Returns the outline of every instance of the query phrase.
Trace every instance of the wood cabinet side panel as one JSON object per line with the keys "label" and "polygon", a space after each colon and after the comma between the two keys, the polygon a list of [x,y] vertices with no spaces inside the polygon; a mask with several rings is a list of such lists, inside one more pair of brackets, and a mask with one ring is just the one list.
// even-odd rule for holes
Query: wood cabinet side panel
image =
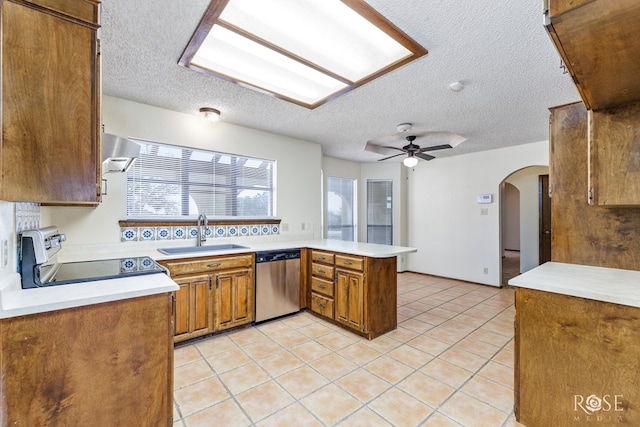
{"label": "wood cabinet side panel", "polygon": [[146,425],[171,426],[172,408],[173,344],[171,330],[171,293],[1,320],[2,359],[3,425]]}
{"label": "wood cabinet side panel", "polygon": [[619,425],[619,416],[623,417],[625,425],[640,425],[640,411],[636,404],[640,399],[640,309],[631,307],[563,295],[525,289],[518,289],[516,293],[517,315],[517,337],[518,347],[516,369],[519,421],[529,427],[566,426],[575,426],[577,421],[588,422],[587,415],[575,402],[576,396],[587,398],[590,394],[599,397],[621,395],[621,411],[598,411],[596,415],[612,416],[613,420],[601,425]]}
{"label": "wood cabinet side panel", "polygon": [[310,306],[311,283],[310,264],[310,258],[311,250],[307,248],[301,248],[300,271],[300,308],[302,309],[306,308]]}
{"label": "wood cabinet side panel", "polygon": [[640,270],[640,219],[640,207],[614,208],[588,205],[588,159],[587,110],[581,102],[551,109],[550,134],[550,184],[552,188],[552,261],[623,269]]}
{"label": "wood cabinet side panel", "polygon": [[[15,3],[4,1],[2,7],[2,113],[3,127],[2,150],[2,178],[0,182],[0,197],[5,200],[24,200],[29,201],[94,203],[99,200],[97,181],[99,143],[97,139],[98,83],[99,62],[96,53],[97,38],[96,31],[52,15]],[[44,167],[29,167],[33,165],[43,165],[43,157],[48,158]]]}
{"label": "wood cabinet side panel", "polygon": [[364,316],[366,324],[366,328],[372,338],[393,330],[397,328],[397,260],[395,256],[388,258],[366,258],[365,261],[364,279],[365,283],[364,290]]}

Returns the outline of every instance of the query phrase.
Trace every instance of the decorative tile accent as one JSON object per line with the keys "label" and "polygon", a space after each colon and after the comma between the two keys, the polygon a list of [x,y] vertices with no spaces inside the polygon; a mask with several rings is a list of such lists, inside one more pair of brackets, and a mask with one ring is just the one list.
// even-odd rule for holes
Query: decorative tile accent
{"label": "decorative tile accent", "polygon": [[226,227],[222,226],[216,226],[215,229],[215,237],[226,237]]}
{"label": "decorative tile accent", "polygon": [[130,227],[124,227],[126,228],[121,228],[121,241],[137,241],[138,239],[138,229],[133,227],[129,228]]}
{"label": "decorative tile accent", "polygon": [[[120,227],[120,238],[121,242],[138,241],[169,240],[196,239],[198,234],[196,226],[165,226],[151,227]],[[252,224],[248,225],[244,224],[233,225],[222,225],[210,226],[204,229],[203,228],[206,238],[219,237],[242,237],[266,235],[280,235],[280,228],[279,224]],[[24,228],[18,231],[35,228],[39,228],[39,204],[23,203],[20,205],[30,205],[22,207],[19,213],[16,203],[16,224],[22,224]]]}
{"label": "decorative tile accent", "polygon": [[156,238],[159,240],[167,240],[171,238],[171,231],[169,227],[158,227],[156,230]]}
{"label": "decorative tile accent", "polygon": [[144,270],[153,269],[155,268],[155,263],[152,259],[148,257],[145,257],[140,260],[140,264],[139,267]]}
{"label": "decorative tile accent", "polygon": [[140,228],[139,231],[139,237],[140,241],[142,241],[155,240],[156,230],[155,228],[151,227],[148,227],[144,228]]}
{"label": "decorative tile accent", "polygon": [[185,239],[187,235],[186,232],[186,227],[173,227],[173,239],[176,240]]}
{"label": "decorative tile accent", "polygon": [[135,259],[129,258],[125,258],[127,259],[122,259],[120,262],[122,272],[123,271],[129,271],[136,270],[137,266],[137,261],[136,263]]}
{"label": "decorative tile accent", "polygon": [[189,238],[197,238],[198,236],[198,231],[197,227],[189,227],[188,230],[188,234]]}

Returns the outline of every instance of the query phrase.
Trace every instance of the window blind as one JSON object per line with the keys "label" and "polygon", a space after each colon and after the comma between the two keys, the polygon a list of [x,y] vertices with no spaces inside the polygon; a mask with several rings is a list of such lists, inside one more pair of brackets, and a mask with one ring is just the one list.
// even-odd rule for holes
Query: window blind
{"label": "window blind", "polygon": [[392,190],[393,182],[390,180],[367,180],[367,242],[391,245],[393,243]]}
{"label": "window blind", "polygon": [[127,174],[127,216],[133,218],[145,218],[194,216],[203,213],[211,217],[269,217],[274,215],[274,189],[275,161],[255,158],[144,141],[134,140],[141,146],[140,155]]}

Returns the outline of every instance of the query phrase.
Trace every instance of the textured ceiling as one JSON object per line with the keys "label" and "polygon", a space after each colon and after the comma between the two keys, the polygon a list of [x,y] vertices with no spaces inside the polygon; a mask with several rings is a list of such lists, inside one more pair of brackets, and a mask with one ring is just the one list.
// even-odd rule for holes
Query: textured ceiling
{"label": "textured ceiling", "polygon": [[[476,0],[460,1],[438,0],[368,0],[368,3],[428,50],[428,55],[313,110],[307,109],[234,84],[181,67],[177,63],[209,2],[205,0],[102,0],[102,54],[103,92],[108,95],[186,113],[197,114],[199,108],[205,106],[219,109],[225,122],[290,136],[322,144],[324,155],[363,162],[375,161],[384,156],[363,150],[368,140],[386,140],[396,133],[396,124],[413,122],[415,132],[450,131],[468,138],[453,149],[434,153],[437,158],[539,141],[548,139],[548,108],[580,100],[569,74],[562,74],[559,57],[543,27],[540,0]],[[453,92],[448,85],[459,80],[466,86],[461,92]],[[403,135],[398,135],[396,146],[404,145]]]}

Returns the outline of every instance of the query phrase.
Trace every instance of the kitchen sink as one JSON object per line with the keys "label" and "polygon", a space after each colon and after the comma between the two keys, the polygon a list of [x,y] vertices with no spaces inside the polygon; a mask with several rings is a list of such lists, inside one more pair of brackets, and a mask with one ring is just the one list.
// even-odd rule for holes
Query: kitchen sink
{"label": "kitchen sink", "polygon": [[249,249],[248,247],[240,245],[232,244],[219,244],[217,245],[191,246],[185,247],[180,247],[166,248],[158,249],[159,252],[167,255],[178,254],[183,254],[200,252],[223,251],[237,249]]}

